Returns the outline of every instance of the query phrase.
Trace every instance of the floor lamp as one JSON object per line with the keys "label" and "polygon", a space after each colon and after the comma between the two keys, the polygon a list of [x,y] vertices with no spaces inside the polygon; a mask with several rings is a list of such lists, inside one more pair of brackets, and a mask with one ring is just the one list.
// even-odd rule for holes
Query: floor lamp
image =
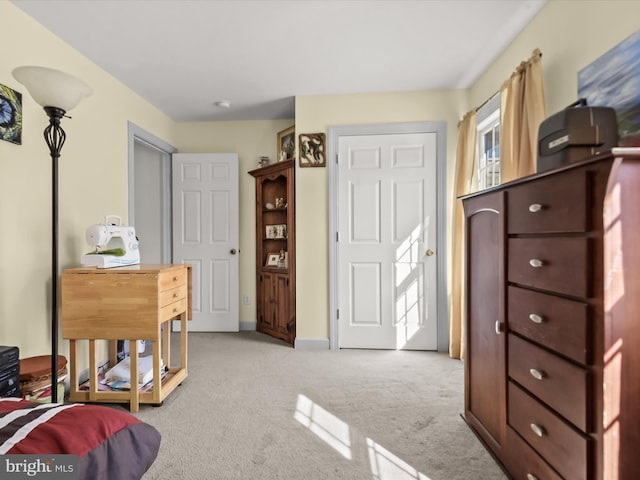
{"label": "floor lamp", "polygon": [[58,161],[62,147],[66,139],[66,135],[60,124],[62,117],[79,103],[81,99],[91,94],[92,90],[85,83],[69,74],[53,69],[35,66],[23,66],[13,70],[13,77],[25,86],[35,101],[43,107],[49,118],[49,124],[44,131],[44,138],[49,149],[52,162],[52,260],[51,291],[52,295],[51,324],[51,402],[56,403],[58,399],[58,272]]}

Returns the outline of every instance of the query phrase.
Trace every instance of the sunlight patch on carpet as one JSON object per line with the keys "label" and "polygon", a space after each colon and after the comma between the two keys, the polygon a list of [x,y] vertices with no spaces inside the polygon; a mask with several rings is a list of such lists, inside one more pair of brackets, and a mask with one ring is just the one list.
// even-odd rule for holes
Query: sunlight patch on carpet
{"label": "sunlight patch on carpet", "polygon": [[374,480],[431,480],[426,476],[418,471],[410,465],[381,446],[369,438],[367,438],[367,443],[371,470]]}
{"label": "sunlight patch on carpet", "polygon": [[294,418],[318,437],[347,459],[351,460],[352,456],[351,448],[350,431],[349,425],[314,402],[304,395],[300,394],[298,396]]}

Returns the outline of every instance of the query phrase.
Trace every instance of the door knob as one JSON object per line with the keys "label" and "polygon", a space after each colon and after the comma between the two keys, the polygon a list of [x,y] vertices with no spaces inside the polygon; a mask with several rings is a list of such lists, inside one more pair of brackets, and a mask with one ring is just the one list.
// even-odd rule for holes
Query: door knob
{"label": "door knob", "polygon": [[433,256],[435,252],[433,250],[429,249],[426,251],[426,255],[429,256]]}
{"label": "door knob", "polygon": [[230,252],[231,255],[235,255],[237,253],[236,249],[231,249]]}

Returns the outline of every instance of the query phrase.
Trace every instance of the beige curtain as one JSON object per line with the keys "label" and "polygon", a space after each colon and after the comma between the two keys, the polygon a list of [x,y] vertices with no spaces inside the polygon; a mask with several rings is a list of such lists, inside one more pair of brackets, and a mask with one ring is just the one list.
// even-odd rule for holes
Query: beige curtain
{"label": "beige curtain", "polygon": [[476,176],[477,172],[477,135],[476,110],[467,113],[460,124],[456,155],[456,168],[452,214],[452,267],[451,290],[450,333],[449,355],[453,358],[462,358],[464,350],[464,333],[463,329],[464,307],[464,214],[461,201],[458,197],[471,192],[477,184]]}
{"label": "beige curtain", "polygon": [[540,124],[546,117],[546,104],[540,52],[537,48],[529,60],[521,63],[509,79],[505,81],[501,89],[500,161],[501,165],[501,182],[506,182],[536,172],[538,128]]}
{"label": "beige curtain", "polygon": [[[501,181],[505,182],[536,172],[538,127],[546,117],[546,100],[544,90],[540,51],[536,49],[529,60],[521,63],[513,74],[503,85],[501,89],[500,155],[501,167]],[[460,125],[456,157],[456,170],[452,214],[452,243],[450,331],[449,353],[452,358],[462,358],[464,351],[464,287],[465,283],[464,268],[464,212],[459,197],[475,190],[477,185],[477,137],[476,110],[466,114]]]}

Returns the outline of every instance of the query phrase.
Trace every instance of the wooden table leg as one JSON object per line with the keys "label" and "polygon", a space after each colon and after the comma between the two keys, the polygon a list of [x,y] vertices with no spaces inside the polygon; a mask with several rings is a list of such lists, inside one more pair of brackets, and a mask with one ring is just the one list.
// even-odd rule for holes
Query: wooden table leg
{"label": "wooden table leg", "polygon": [[170,346],[171,330],[172,320],[164,322],[161,326],[162,332],[161,331],[162,341],[162,357],[167,367],[171,367],[171,351]]}
{"label": "wooden table leg", "polygon": [[118,346],[118,341],[116,340],[109,340],[109,368],[113,368],[118,362],[117,350]]}
{"label": "wooden table leg", "polygon": [[185,374],[187,370],[187,341],[188,337],[187,324],[187,320],[188,320],[186,311],[180,316],[181,322],[181,363],[180,367],[185,370]]}
{"label": "wooden table leg", "polygon": [[90,380],[89,397],[89,401],[94,402],[97,400],[98,384],[97,354],[94,339],[89,339],[89,376]]}
{"label": "wooden table leg", "polygon": [[70,360],[69,364],[70,376],[70,394],[77,394],[79,387],[79,382],[77,366],[77,357],[78,353],[77,340],[72,338],[70,341]]}
{"label": "wooden table leg", "polygon": [[[153,378],[153,402],[156,404],[160,404],[162,401],[162,389],[161,364],[162,358],[161,353],[160,342],[153,342],[153,359],[152,359],[154,367]],[[167,323],[163,324],[167,326]]]}
{"label": "wooden table leg", "polygon": [[139,395],[138,382],[139,372],[138,363],[139,357],[137,347],[137,340],[129,340],[130,368],[130,391],[131,395],[130,404],[130,412],[138,412],[139,408]]}

